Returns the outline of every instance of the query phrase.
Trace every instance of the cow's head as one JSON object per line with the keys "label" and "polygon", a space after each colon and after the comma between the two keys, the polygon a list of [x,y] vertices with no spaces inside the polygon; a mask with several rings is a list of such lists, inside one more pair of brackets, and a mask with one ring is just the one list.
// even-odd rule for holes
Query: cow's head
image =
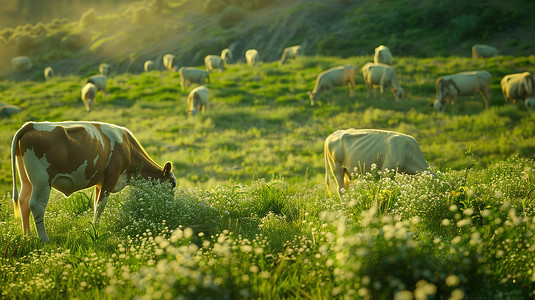
{"label": "cow's head", "polygon": [[530,98],[526,98],[525,103],[525,105],[528,111],[535,110],[535,97],[528,97]]}
{"label": "cow's head", "polygon": [[406,93],[406,89],[401,88],[397,89],[395,88],[390,91],[394,94],[396,101],[403,101]]}
{"label": "cow's head", "polygon": [[316,102],[319,95],[319,93],[314,93],[309,91],[309,92],[306,93],[308,94],[311,105],[312,106],[314,106]]}
{"label": "cow's head", "polygon": [[436,112],[440,112],[444,110],[445,106],[445,101],[442,101],[437,99],[432,105],[435,109]]}
{"label": "cow's head", "polygon": [[173,189],[174,188],[176,187],[176,179],[172,171],[172,164],[171,162],[167,162],[164,166],[163,171],[163,175],[162,180],[170,183]]}

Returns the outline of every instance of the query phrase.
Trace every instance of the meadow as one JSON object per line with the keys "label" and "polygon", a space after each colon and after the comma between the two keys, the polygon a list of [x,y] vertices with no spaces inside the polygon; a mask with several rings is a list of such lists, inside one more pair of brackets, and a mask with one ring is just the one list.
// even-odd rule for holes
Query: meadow
{"label": "meadow", "polygon": [[[185,114],[187,90],[181,91],[178,74],[169,72],[116,73],[109,79],[107,97],[99,93],[93,111],[85,112],[79,95],[84,78],[96,72],[96,66],[84,75],[61,75],[49,81],[0,81],[0,102],[22,107],[21,113],[0,120],[0,291],[5,298],[222,298],[297,298],[428,299],[475,297],[498,299],[523,299],[534,296],[535,285],[534,242],[535,218],[533,203],[535,156],[535,116],[521,105],[505,104],[498,82],[505,74],[534,70],[535,56],[521,57],[501,56],[483,61],[460,57],[393,58],[401,85],[409,91],[407,101],[395,102],[392,93],[368,97],[359,71],[356,76],[356,96],[348,97],[348,87],[337,88],[329,95],[323,95],[317,107],[311,107],[307,96],[319,72],[339,64],[354,64],[357,68],[372,60],[372,56],[340,57],[315,56],[298,58],[278,68],[277,62],[266,62],[253,69],[241,63],[230,64],[225,71],[212,73],[208,84],[212,95],[207,111],[193,119]],[[51,242],[46,244],[22,235],[20,220],[14,219],[10,192],[12,184],[10,158],[11,137],[24,122],[31,121],[95,120],[128,127],[156,162],[172,161],[178,186],[174,191],[159,183],[135,180],[130,187],[112,196],[97,228],[92,223],[92,189],[65,197],[53,191],[45,216]],[[333,131],[347,128],[376,128],[402,132],[416,137],[434,175],[428,172],[414,176],[376,171],[356,175],[342,199],[328,197],[324,182],[323,140]],[[444,74],[485,68],[493,75],[491,109],[484,111],[482,97],[462,98],[453,112],[450,106],[438,115],[429,104],[435,100],[435,79]]]}

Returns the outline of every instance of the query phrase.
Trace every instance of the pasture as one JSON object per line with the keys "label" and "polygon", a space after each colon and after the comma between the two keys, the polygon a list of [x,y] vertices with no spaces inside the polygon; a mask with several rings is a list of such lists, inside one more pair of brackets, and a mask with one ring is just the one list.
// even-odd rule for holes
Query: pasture
{"label": "pasture", "polygon": [[[506,74],[535,69],[535,57],[502,56],[480,61],[459,57],[395,57],[394,63],[401,86],[408,91],[407,101],[396,102],[391,92],[367,98],[359,67],[372,60],[372,55],[344,58],[319,56],[298,58],[279,67],[277,62],[265,62],[254,68],[241,63],[229,65],[225,71],[210,73],[210,101],[206,112],[193,118],[186,114],[186,97],[195,84],[182,92],[177,72],[159,72],[114,74],[109,80],[106,98],[99,92],[91,112],[85,111],[79,94],[85,76],[58,76],[48,81],[0,81],[0,102],[22,107],[21,113],[0,120],[0,269],[0,293],[6,298],[173,298],[181,295],[187,298],[352,298],[375,299],[430,296],[460,299],[464,296],[521,299],[534,296],[534,245],[535,215],[533,209],[535,154],[535,115],[522,106],[504,103],[498,81]],[[10,191],[12,186],[10,158],[11,137],[25,121],[92,120],[127,126],[159,165],[172,160],[178,187],[174,193],[156,183],[139,181],[120,193],[112,194],[98,229],[88,222],[92,219],[91,189],[65,197],[53,191],[45,217],[51,242],[45,245],[22,235],[20,220],[14,220]],[[348,128],[373,128],[397,131],[414,136],[435,176],[428,173],[414,176],[377,172],[356,175],[342,199],[327,196],[324,180],[323,140],[333,131]],[[449,103],[444,113],[436,114],[430,105],[435,99],[435,80],[438,76],[483,68],[492,74],[490,110],[484,111],[481,96],[461,98],[453,112]],[[317,106],[312,108],[306,91],[312,91],[317,73],[342,63],[356,66],[356,95],[349,98],[347,86],[334,89],[331,95],[322,95]]]}

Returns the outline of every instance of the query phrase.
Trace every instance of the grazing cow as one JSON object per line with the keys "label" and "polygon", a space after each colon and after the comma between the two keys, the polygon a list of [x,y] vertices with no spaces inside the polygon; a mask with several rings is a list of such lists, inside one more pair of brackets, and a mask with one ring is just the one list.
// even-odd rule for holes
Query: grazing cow
{"label": "grazing cow", "polygon": [[347,83],[349,87],[349,97],[353,96],[354,92],[355,84],[355,70],[353,66],[349,65],[345,65],[332,68],[322,72],[317,76],[315,86],[312,92],[308,92],[309,98],[313,107],[319,97],[320,92],[326,91],[331,92],[334,86],[342,86]]}
{"label": "grazing cow", "polygon": [[245,56],[247,64],[251,66],[257,66],[259,62],[259,52],[255,49],[250,49],[246,51]]}
{"label": "grazing cow", "polygon": [[10,116],[20,112],[20,108],[15,106],[2,103],[0,103],[0,118],[3,117],[10,117]]}
{"label": "grazing cow", "polygon": [[175,71],[176,69],[176,59],[174,55],[170,54],[167,54],[163,56],[163,62],[164,68],[170,71]]}
{"label": "grazing cow", "polygon": [[501,88],[506,102],[516,103],[516,100],[520,100],[523,101],[527,98],[531,96],[535,96],[535,82],[529,71],[528,72],[520,73],[506,75],[501,81]]}
{"label": "grazing cow", "polygon": [[147,60],[144,64],[144,71],[147,72],[151,71],[155,69],[155,65],[154,61],[150,60]]}
{"label": "grazing cow", "polygon": [[375,88],[378,87],[380,88],[380,94],[382,98],[385,88],[390,90],[394,94],[395,100],[403,100],[405,94],[405,90],[400,87],[395,70],[394,68],[388,65],[379,63],[366,63],[361,69],[363,76],[363,78],[367,88],[367,95],[369,99],[370,89],[373,89],[375,96]]}
{"label": "grazing cow", "polygon": [[81,98],[87,111],[91,111],[91,109],[92,105],[96,98],[97,88],[93,83],[86,83],[83,87],[81,91]]}
{"label": "grazing cow", "polygon": [[209,100],[209,89],[204,86],[200,86],[193,89],[189,94],[187,100],[187,112],[193,116],[191,117],[195,117],[197,111],[201,111],[204,113]]}
{"label": "grazing cow", "polygon": [[98,74],[97,75],[90,76],[86,82],[87,83],[92,83],[96,86],[97,90],[98,91],[102,91],[104,96],[106,95],[107,79],[106,75]]}
{"label": "grazing cow", "polygon": [[28,71],[32,69],[33,65],[29,57],[27,56],[18,56],[11,59],[12,66],[15,71],[19,71],[26,70]]}
{"label": "grazing cow", "polygon": [[491,99],[490,90],[491,74],[483,69],[479,71],[470,71],[439,77],[436,81],[436,86],[437,98],[433,105],[437,112],[443,109],[445,103],[450,99],[454,110],[456,101],[459,96],[474,96],[478,93],[481,94],[485,103],[485,109],[488,109]]}
{"label": "grazing cow", "polygon": [[224,64],[229,64],[231,59],[232,59],[232,52],[229,48],[225,48],[221,53],[221,59],[223,60]]}
{"label": "grazing cow", "polygon": [[339,130],[328,136],[325,141],[324,148],[325,167],[326,171],[325,179],[329,195],[331,196],[329,180],[329,172],[333,175],[338,188],[337,192],[340,197],[342,189],[347,189],[352,173],[364,174],[371,171],[372,164],[376,165],[377,170],[389,170],[393,169],[400,173],[414,174],[425,171],[428,167],[421,150],[415,139],[411,136],[396,132],[370,129],[363,129],[361,130],[351,129]]}
{"label": "grazing cow", "polygon": [[55,73],[52,67],[46,67],[44,70],[44,76],[46,81],[47,79],[47,81],[51,79],[51,78],[55,76]]}
{"label": "grazing cow", "polygon": [[99,70],[100,74],[102,74],[108,76],[109,76],[110,70],[110,65],[106,63],[101,63],[99,66]]}
{"label": "grazing cow", "polygon": [[477,44],[472,47],[472,57],[473,59],[494,57],[498,55],[498,52],[496,48],[491,46],[485,45]]}
{"label": "grazing cow", "polygon": [[382,45],[376,48],[375,49],[374,59],[374,63],[380,63],[390,65],[392,65],[392,56],[391,52],[389,48],[383,45]]}
{"label": "grazing cow", "polygon": [[201,85],[202,85],[206,82],[204,81],[209,81],[209,74],[207,71],[194,68],[181,67],[178,72],[179,72],[181,79],[180,83],[183,91],[186,86],[187,88],[187,83],[197,83]]}
{"label": "grazing cow", "polygon": [[207,55],[204,60],[206,69],[206,71],[210,72],[215,69],[219,69],[220,71],[224,71],[224,65],[223,61],[220,56],[214,55]]}
{"label": "grazing cow", "polygon": [[525,101],[525,106],[528,111],[535,110],[535,97],[527,97]]}
{"label": "grazing cow", "polygon": [[287,59],[294,59],[297,57],[302,55],[303,53],[302,49],[300,45],[298,45],[296,46],[288,47],[284,49],[280,60],[279,61],[279,66],[282,66],[286,60]]}
{"label": "grazing cow", "polygon": [[[13,199],[16,216],[21,216],[23,232],[30,235],[29,215],[31,209],[40,241],[49,241],[44,224],[44,215],[52,187],[68,196],[76,191],[95,186],[94,211],[93,222],[97,225],[110,193],[120,192],[127,184],[128,179],[139,174],[145,178],[151,178],[170,182],[174,189],[176,182],[171,163],[167,162],[163,168],[154,162],[145,151],[142,146],[128,129],[107,123],[75,121],[65,122],[28,122],[19,129],[13,138],[11,152],[12,157]],[[21,184],[20,202],[17,188],[17,166]]]}

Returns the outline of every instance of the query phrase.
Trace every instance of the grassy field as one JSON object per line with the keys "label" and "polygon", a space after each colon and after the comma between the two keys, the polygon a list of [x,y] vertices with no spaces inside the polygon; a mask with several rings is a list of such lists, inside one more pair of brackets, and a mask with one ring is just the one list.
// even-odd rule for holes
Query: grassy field
{"label": "grassy field", "polygon": [[[0,254],[0,290],[5,298],[20,298],[171,298],[181,295],[188,298],[333,298],[383,299],[427,295],[460,299],[462,295],[510,299],[533,297],[535,215],[533,209],[535,154],[535,116],[520,105],[505,104],[498,83],[505,74],[535,69],[535,57],[498,57],[479,62],[459,57],[416,58],[395,56],[395,66],[402,86],[408,90],[408,100],[396,103],[392,94],[368,98],[359,72],[355,97],[348,97],[348,87],[336,88],[331,95],[323,95],[317,107],[311,107],[307,96],[319,72],[340,64],[364,65],[372,56],[342,58],[317,56],[300,58],[279,68],[276,62],[266,62],[255,68],[233,63],[224,72],[211,74],[211,97],[207,111],[194,119],[185,115],[187,91],[181,91],[178,73],[161,72],[115,74],[109,81],[106,98],[99,93],[93,112],[85,112],[79,94],[84,77],[72,75],[57,77],[50,81],[0,81],[0,101],[21,107],[21,113],[0,120]],[[21,235],[20,221],[12,218],[10,148],[12,135],[25,121],[38,121],[90,120],[114,123],[130,129],[157,163],[172,161],[179,188],[171,193],[167,186],[139,181],[120,193],[112,195],[97,229],[89,222],[92,218],[91,189],[66,198],[54,191],[47,209],[46,220],[51,243],[45,244]],[[323,139],[334,131],[347,128],[374,128],[398,131],[414,136],[436,177],[427,173],[415,176],[376,172],[356,178],[343,198],[328,198],[324,184]],[[484,68],[493,74],[491,109],[484,111],[482,97],[462,98],[453,112],[450,106],[439,115],[428,105],[435,100],[435,79],[441,75]]]}

